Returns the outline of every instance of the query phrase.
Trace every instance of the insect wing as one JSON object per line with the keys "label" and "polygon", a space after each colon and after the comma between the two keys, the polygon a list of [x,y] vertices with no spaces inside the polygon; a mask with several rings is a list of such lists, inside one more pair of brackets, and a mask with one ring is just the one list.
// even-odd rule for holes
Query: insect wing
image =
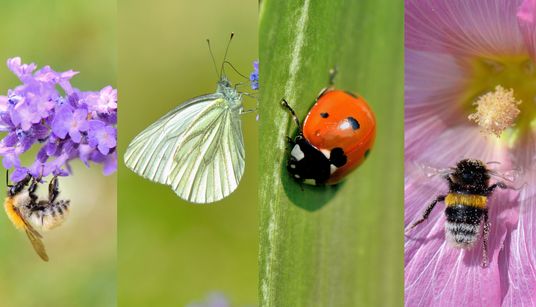
{"label": "insect wing", "polygon": [[229,103],[222,98],[211,102],[213,103],[199,114],[185,132],[174,158],[176,162],[170,174],[168,183],[180,197],[194,203],[208,203],[220,200],[232,193],[237,187],[244,172],[245,158],[242,130],[239,110],[228,107]]}
{"label": "insect wing", "polygon": [[165,115],[136,136],[129,145],[125,154],[124,159],[126,166],[136,173],[149,180],[164,184],[167,184],[169,174],[175,162],[174,157],[178,147],[182,135],[196,117],[216,99],[221,98],[221,94],[213,94],[196,97],[182,104]]}
{"label": "insect wing", "polygon": [[36,252],[41,258],[42,260],[47,261],[49,260],[48,256],[45,249],[44,245],[40,237],[36,236],[37,233],[27,228],[26,233],[33,247]]}
{"label": "insect wing", "polygon": [[24,222],[25,231],[34,249],[41,259],[45,261],[49,261],[48,255],[47,255],[45,247],[41,239],[42,237],[29,223],[21,214],[19,210],[15,209],[16,212]]}

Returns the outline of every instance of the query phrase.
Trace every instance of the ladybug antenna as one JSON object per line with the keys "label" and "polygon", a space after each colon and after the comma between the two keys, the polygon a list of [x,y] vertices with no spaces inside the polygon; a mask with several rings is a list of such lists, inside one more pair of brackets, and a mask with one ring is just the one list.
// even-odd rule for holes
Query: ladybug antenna
{"label": "ladybug antenna", "polygon": [[282,99],[281,101],[281,105],[287,109],[291,114],[293,118],[293,119],[298,127],[299,128],[301,129],[301,126],[298,118],[296,114],[285,99]]}
{"label": "ladybug antenna", "polygon": [[219,76],[217,67],[213,52],[212,53],[211,43],[210,45],[210,40],[208,39],[206,39],[207,42],[210,55],[213,62],[214,67],[216,74],[217,75]]}
{"label": "ladybug antenna", "polygon": [[224,65],[227,61],[227,55],[230,45],[231,42],[234,36],[234,32],[231,32],[231,33],[226,49],[223,60],[221,67],[220,75],[220,79],[224,72]]}

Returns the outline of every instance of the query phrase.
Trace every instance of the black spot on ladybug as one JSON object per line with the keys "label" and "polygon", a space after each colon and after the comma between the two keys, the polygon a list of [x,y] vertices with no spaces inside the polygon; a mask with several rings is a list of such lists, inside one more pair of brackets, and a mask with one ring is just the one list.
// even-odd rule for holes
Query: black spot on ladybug
{"label": "black spot on ladybug", "polygon": [[328,118],[329,116],[329,114],[325,112],[324,112],[319,115],[323,118]]}
{"label": "black spot on ladybug", "polygon": [[353,130],[356,130],[360,128],[360,124],[359,123],[356,119],[352,117],[348,117],[347,120],[350,124],[351,125]]}
{"label": "black spot on ladybug", "polygon": [[365,154],[364,152],[364,157],[367,158],[369,156],[370,150],[369,148],[368,150],[366,150]]}
{"label": "black spot on ladybug", "polygon": [[347,160],[347,158],[342,148],[338,147],[332,149],[330,155],[330,163],[336,166],[336,167],[340,167],[346,164]]}

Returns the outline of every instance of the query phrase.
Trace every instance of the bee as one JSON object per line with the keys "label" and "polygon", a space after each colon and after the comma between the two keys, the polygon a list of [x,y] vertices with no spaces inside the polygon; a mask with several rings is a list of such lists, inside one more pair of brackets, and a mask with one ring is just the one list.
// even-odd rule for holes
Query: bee
{"label": "bee", "polygon": [[42,235],[36,230],[45,231],[58,227],[64,222],[69,213],[70,201],[68,200],[58,199],[59,193],[59,184],[58,179],[55,175],[49,183],[49,188],[48,199],[41,199],[35,194],[40,180],[35,178],[28,174],[24,179],[12,185],[7,185],[8,189],[7,196],[4,203],[5,210],[9,218],[16,228],[25,231],[34,249],[43,261],[48,261],[49,259],[42,241]]}
{"label": "bee", "polygon": [[490,226],[487,203],[489,197],[496,188],[506,189],[507,185],[500,181],[490,185],[491,172],[481,160],[465,159],[458,162],[455,167],[448,170],[443,177],[448,183],[449,187],[449,193],[445,195],[439,195],[425,210],[421,218],[412,224],[410,230],[426,220],[435,206],[439,202],[444,202],[446,206],[445,213],[446,218],[445,227],[445,233],[447,242],[455,248],[469,249],[473,247],[479,236],[481,224],[483,223],[482,240],[482,266],[487,268],[488,262],[488,245]]}

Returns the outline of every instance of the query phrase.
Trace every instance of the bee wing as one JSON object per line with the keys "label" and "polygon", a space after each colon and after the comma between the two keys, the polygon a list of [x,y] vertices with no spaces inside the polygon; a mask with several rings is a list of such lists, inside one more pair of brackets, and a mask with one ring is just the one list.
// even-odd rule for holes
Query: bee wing
{"label": "bee wing", "polygon": [[453,168],[439,168],[425,163],[421,163],[415,162],[414,163],[427,178],[428,176],[428,178],[437,176],[444,177],[452,173],[453,172]]}
{"label": "bee wing", "polygon": [[124,159],[126,166],[136,173],[145,178],[158,183],[167,184],[169,175],[175,163],[174,159],[181,137],[197,116],[215,100],[222,97],[220,93],[196,97],[182,104],[159,119],[136,136],[129,145],[125,154]]}
{"label": "bee wing", "polygon": [[41,239],[42,237],[40,233],[35,230],[23,216],[17,208],[15,208],[16,213],[17,213],[24,223],[25,231],[33,247],[36,252],[40,257],[42,260],[47,261],[49,260],[45,247]]}
{"label": "bee wing", "polygon": [[167,182],[180,197],[194,203],[211,203],[222,199],[232,193],[237,187],[245,169],[245,156],[243,138],[239,110],[226,107],[228,103],[222,98],[211,102],[213,103],[199,114],[185,132],[174,158],[175,163]]}
{"label": "bee wing", "polygon": [[35,231],[36,230],[31,230],[28,228],[26,228],[26,233],[33,247],[36,252],[41,258],[42,260],[47,261],[49,260],[48,256],[45,249],[43,242],[42,242],[40,234]]}

